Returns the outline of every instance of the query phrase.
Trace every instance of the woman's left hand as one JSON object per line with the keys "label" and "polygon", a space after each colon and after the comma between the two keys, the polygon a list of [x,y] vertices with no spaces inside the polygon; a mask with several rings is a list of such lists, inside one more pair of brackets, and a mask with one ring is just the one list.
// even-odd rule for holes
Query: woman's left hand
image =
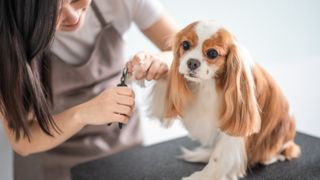
{"label": "woman's left hand", "polygon": [[132,58],[127,64],[128,72],[132,75],[133,79],[140,80],[144,79],[151,80],[158,80],[163,77],[166,77],[167,74],[169,69],[167,64],[166,61],[167,56],[159,54],[160,55],[154,55],[149,53],[145,53],[141,52],[142,53],[138,53],[132,57]]}

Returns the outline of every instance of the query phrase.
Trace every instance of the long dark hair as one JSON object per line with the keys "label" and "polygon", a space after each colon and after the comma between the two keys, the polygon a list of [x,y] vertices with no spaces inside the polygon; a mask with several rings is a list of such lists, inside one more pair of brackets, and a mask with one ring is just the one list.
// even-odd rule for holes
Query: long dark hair
{"label": "long dark hair", "polygon": [[57,131],[58,129],[51,116],[49,108],[50,91],[48,78],[41,76],[43,69],[43,61],[45,53],[48,52],[49,47],[54,37],[60,4],[59,0],[0,0],[0,111],[8,123],[9,127],[14,133],[17,141],[21,137],[27,137],[30,141],[30,134],[27,120],[29,115],[36,119],[43,132],[51,136],[50,127]]}

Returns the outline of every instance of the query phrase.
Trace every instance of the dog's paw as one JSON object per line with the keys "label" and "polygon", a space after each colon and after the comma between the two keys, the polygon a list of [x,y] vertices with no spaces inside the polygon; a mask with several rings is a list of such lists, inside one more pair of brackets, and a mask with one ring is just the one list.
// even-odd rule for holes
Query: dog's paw
{"label": "dog's paw", "polygon": [[185,177],[181,179],[183,180],[210,180],[213,178],[206,177],[202,171],[199,171],[194,173],[188,177]]}
{"label": "dog's paw", "polygon": [[143,79],[138,80],[133,78],[132,76],[128,76],[126,80],[126,84],[131,84],[129,85],[134,84],[141,88],[145,88],[146,87],[145,82],[145,80]]}
{"label": "dog's paw", "polygon": [[264,165],[269,165],[275,163],[279,161],[285,161],[286,159],[284,155],[280,154],[276,155],[268,160],[263,162]]}
{"label": "dog's paw", "polygon": [[[238,180],[238,177],[236,176],[230,176],[227,178],[224,179],[233,180]],[[242,178],[241,176],[240,178]]]}
{"label": "dog's paw", "polygon": [[[220,180],[228,180],[230,179],[226,177],[220,178],[222,177],[217,177],[210,175],[205,174],[205,172],[203,171],[199,171],[194,173],[188,177],[183,177],[182,180],[217,180],[215,179]],[[234,179],[237,180],[237,179],[238,178]]]}
{"label": "dog's paw", "polygon": [[212,151],[211,149],[207,149],[205,148],[199,147],[193,150],[190,150],[184,147],[180,147],[181,151],[182,151],[182,155],[178,156],[179,159],[182,159],[188,162],[198,162],[207,163],[209,161]]}
{"label": "dog's paw", "polygon": [[237,176],[233,176],[227,177],[228,176],[221,177],[217,177],[213,175],[208,175],[203,172],[205,171],[200,171],[193,173],[191,176],[182,178],[182,180],[238,180]]}

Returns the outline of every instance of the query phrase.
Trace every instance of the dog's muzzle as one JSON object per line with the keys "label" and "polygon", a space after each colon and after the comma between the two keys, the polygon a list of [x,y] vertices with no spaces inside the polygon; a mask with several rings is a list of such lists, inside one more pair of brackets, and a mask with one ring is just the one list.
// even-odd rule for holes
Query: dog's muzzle
{"label": "dog's muzzle", "polygon": [[199,60],[195,59],[189,59],[187,62],[187,67],[192,71],[193,71],[199,68],[201,64]]}

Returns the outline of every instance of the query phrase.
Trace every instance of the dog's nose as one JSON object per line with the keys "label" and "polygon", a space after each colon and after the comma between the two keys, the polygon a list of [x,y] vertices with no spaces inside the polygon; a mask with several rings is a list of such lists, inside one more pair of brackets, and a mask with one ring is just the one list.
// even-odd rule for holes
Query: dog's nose
{"label": "dog's nose", "polygon": [[196,59],[190,59],[187,61],[187,65],[190,70],[194,70],[198,68],[200,65],[200,61],[199,61]]}

